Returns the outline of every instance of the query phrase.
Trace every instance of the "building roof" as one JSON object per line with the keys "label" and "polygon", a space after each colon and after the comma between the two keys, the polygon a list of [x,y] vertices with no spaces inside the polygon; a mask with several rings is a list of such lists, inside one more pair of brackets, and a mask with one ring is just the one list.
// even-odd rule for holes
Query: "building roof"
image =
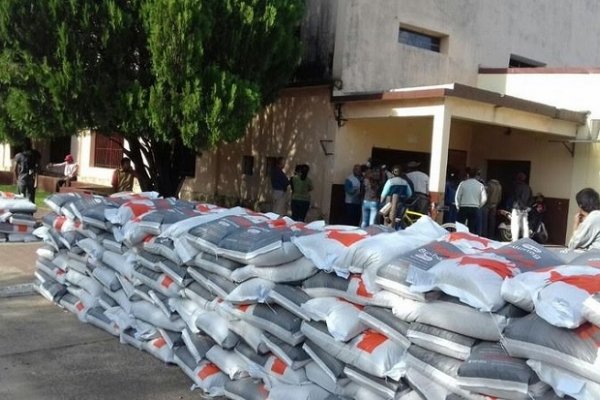
{"label": "building roof", "polygon": [[332,96],[332,103],[339,103],[373,101],[394,101],[443,98],[452,97],[474,101],[536,114],[552,118],[576,123],[582,125],[586,123],[588,114],[587,112],[576,111],[559,108],[553,106],[516,97],[457,83],[443,85],[418,87],[376,92],[352,93]]}

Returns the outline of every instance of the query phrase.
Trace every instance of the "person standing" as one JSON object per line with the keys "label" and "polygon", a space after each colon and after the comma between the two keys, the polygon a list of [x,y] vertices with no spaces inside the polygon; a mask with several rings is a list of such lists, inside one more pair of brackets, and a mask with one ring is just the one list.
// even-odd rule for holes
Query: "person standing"
{"label": "person standing", "polygon": [[520,172],[516,175],[513,193],[513,200],[511,216],[511,233],[513,242],[519,239],[521,233],[524,238],[529,238],[528,208],[531,202],[532,192],[531,188],[527,183],[527,174]]}
{"label": "person standing", "polygon": [[[396,165],[392,167],[393,177],[387,180],[384,185],[380,197],[380,204],[386,204],[380,211],[383,215],[385,224],[389,226],[394,226],[396,217],[402,216],[404,208],[404,202],[412,196],[413,192],[410,183],[402,177],[403,173],[400,165]],[[394,195],[397,195],[397,203],[394,202]]]}
{"label": "person standing", "polygon": [[356,164],[353,168],[352,174],[347,177],[344,184],[345,200],[345,219],[344,223],[348,225],[358,226],[360,221],[362,200],[361,196],[362,182],[362,174],[360,165]]}
{"label": "person standing", "polygon": [[501,200],[502,196],[502,187],[500,183],[497,179],[490,179],[487,183],[486,189],[487,199],[485,206],[487,209],[487,231],[482,233],[487,237],[494,240],[496,233],[496,220],[497,208]]}
{"label": "person standing", "polygon": [[14,170],[17,186],[17,192],[27,198],[30,202],[35,203],[35,195],[37,184],[37,176],[40,170],[40,166],[41,154],[36,150],[32,148],[32,144],[30,139],[26,137],[24,144],[24,148],[22,152],[18,153],[15,157],[15,166]]}
{"label": "person standing", "polygon": [[111,182],[111,185],[115,193],[120,192],[128,192],[132,190],[135,176],[135,173],[131,165],[130,159],[126,157],[122,158],[120,163],[120,167],[114,171]]}
{"label": "person standing", "polygon": [[372,169],[367,171],[364,181],[364,195],[362,207],[362,219],[361,228],[364,228],[374,224],[377,216],[379,204],[379,192],[381,185],[380,180],[380,173],[377,169]]}
{"label": "person standing", "polygon": [[457,216],[456,198],[456,194],[457,188],[459,183],[456,171],[452,170],[448,172],[445,186],[444,199],[444,206],[448,208],[443,217],[443,223],[452,223],[456,222]]}
{"label": "person standing", "polygon": [[282,157],[278,157],[271,173],[272,201],[272,211],[282,216],[287,215],[286,196],[287,188],[290,182],[283,170],[285,163],[285,159]]}
{"label": "person standing", "polygon": [[574,220],[573,233],[568,244],[568,249],[600,249],[600,195],[593,188],[586,188],[579,191],[576,195],[576,201],[579,208]]}
{"label": "person standing", "polygon": [[296,221],[304,221],[309,208],[310,208],[310,199],[311,201],[310,193],[313,189],[313,185],[308,175],[310,169],[308,165],[303,164],[297,167],[295,173],[290,182],[292,191],[291,209],[292,213],[292,219]]}
{"label": "person standing", "polygon": [[415,202],[411,209],[422,214],[428,214],[430,202],[429,199],[429,176],[417,168],[422,164],[416,161],[412,161],[407,164],[408,171],[406,175],[413,185]]}
{"label": "person standing", "polygon": [[468,168],[466,171],[466,179],[459,184],[456,193],[455,202],[458,210],[457,221],[463,224],[466,224],[470,232],[475,233],[477,232],[479,209],[486,203],[487,199],[486,191],[484,185],[475,178],[475,171]]}
{"label": "person standing", "polygon": [[66,154],[64,163],[52,163],[48,165],[51,167],[64,167],[62,178],[57,181],[55,189],[56,193],[60,191],[60,187],[65,186],[70,186],[71,182],[77,180],[78,168],[78,164],[74,162],[74,157],[70,154]]}

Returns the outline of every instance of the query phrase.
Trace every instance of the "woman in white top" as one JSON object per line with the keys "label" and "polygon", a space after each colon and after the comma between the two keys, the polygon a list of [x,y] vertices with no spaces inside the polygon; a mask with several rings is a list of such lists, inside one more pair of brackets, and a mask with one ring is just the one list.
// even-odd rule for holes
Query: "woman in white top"
{"label": "woman in white top", "polygon": [[49,166],[58,168],[60,167],[64,167],[63,177],[57,181],[56,186],[56,192],[59,192],[61,186],[70,186],[70,183],[77,180],[78,164],[74,162],[74,158],[70,153],[65,157],[65,161],[63,163],[49,164]]}
{"label": "woman in white top", "polygon": [[573,229],[573,234],[568,245],[568,249],[600,249],[600,195],[593,188],[586,188],[579,191],[576,195],[577,204],[579,208],[579,212],[575,215],[575,219]]}

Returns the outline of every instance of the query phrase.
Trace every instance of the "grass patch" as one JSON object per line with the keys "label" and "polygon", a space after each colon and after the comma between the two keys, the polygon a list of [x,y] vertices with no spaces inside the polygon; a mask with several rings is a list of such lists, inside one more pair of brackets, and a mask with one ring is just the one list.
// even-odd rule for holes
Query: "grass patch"
{"label": "grass patch", "polygon": [[[51,193],[46,192],[38,190],[37,189],[35,199],[35,203],[38,208],[42,207],[43,208],[47,208],[47,207],[43,202],[43,200],[51,194]],[[15,185],[0,185],[0,191],[17,193],[17,186]]]}

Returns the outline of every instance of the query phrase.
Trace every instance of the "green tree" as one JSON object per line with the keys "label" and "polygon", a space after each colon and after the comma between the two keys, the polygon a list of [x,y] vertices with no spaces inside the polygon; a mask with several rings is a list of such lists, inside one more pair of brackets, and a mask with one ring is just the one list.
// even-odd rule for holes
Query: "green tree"
{"label": "green tree", "polygon": [[252,117],[277,96],[278,90],[288,82],[299,61],[301,49],[296,33],[304,11],[304,0],[3,0],[0,4],[0,140],[18,141],[24,137],[41,138],[70,135],[84,129],[93,129],[106,134],[121,134],[129,141],[129,148],[124,151],[135,162],[143,189],[156,189],[164,195],[173,195],[182,178],[182,151],[190,149],[198,153],[240,138]]}

